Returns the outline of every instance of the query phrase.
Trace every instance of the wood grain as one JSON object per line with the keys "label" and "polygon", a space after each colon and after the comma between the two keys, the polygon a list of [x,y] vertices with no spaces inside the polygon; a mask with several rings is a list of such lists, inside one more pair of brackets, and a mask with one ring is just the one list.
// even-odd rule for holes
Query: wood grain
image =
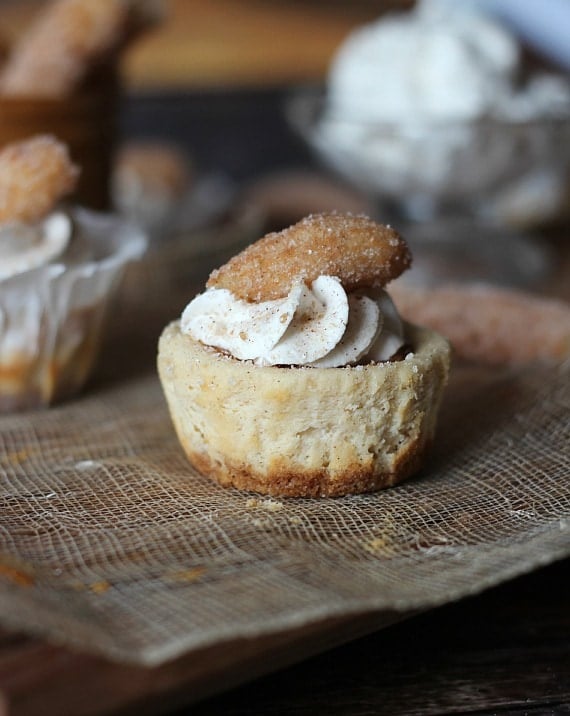
{"label": "wood grain", "polygon": [[184,657],[155,668],[143,668],[118,664],[76,652],[25,636],[0,632],[0,716],[99,716],[103,714],[159,714],[231,688],[241,683],[276,670],[392,623],[401,617],[386,614],[330,620],[271,636],[227,643],[194,652]]}
{"label": "wood grain", "polygon": [[570,564],[567,560],[470,599],[424,614],[214,699],[192,708],[192,716],[242,716],[248,714],[276,714],[293,713],[297,716],[368,716],[372,714],[389,714],[393,716],[432,716],[446,714],[556,715],[570,713],[570,614],[567,607]]}
{"label": "wood grain", "polygon": [[[432,716],[446,714],[556,715],[570,713],[570,615],[567,608],[569,563],[567,559],[478,596],[417,616],[379,631],[392,617],[379,617],[328,622],[261,640],[246,640],[196,653],[151,670],[113,664],[18,635],[0,635],[0,716],[119,716],[175,713],[179,716],[238,716],[294,713],[298,716],[368,716],[373,713],[400,716]],[[252,683],[227,691],[243,682]],[[296,665],[272,674],[292,663]]]}

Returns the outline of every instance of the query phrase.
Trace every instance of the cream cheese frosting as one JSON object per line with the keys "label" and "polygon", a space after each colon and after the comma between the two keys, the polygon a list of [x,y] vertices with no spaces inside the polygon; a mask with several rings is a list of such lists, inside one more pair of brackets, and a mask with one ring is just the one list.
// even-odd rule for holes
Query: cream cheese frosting
{"label": "cream cheese frosting", "polygon": [[62,212],[54,212],[42,221],[34,225],[29,225],[18,222],[13,222],[0,225],[0,281],[47,264],[63,255],[68,247],[72,232],[72,223],[70,217]]}
{"label": "cream cheese frosting", "polygon": [[295,283],[286,297],[276,300],[254,303],[237,298],[229,290],[212,288],[197,296],[183,311],[180,324],[182,332],[207,345],[223,350],[239,360],[251,360],[258,366],[285,365],[298,365],[327,368],[351,365],[363,360],[380,362],[391,358],[404,344],[402,322],[388,294],[383,289],[375,289],[368,295],[361,293],[347,294],[337,277],[321,275],[309,286],[302,282]]}

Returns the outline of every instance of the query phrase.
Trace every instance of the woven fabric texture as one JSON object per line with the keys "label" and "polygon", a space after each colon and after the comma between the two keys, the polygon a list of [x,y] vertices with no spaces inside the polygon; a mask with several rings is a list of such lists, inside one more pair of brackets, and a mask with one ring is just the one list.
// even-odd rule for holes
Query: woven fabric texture
{"label": "woven fabric texture", "polygon": [[35,631],[76,646],[127,661],[154,664],[194,648],[238,637],[272,632],[327,617],[377,610],[419,610],[467,595],[570,553],[569,365],[520,371],[465,368],[456,371],[443,408],[438,438],[430,460],[420,475],[396,488],[369,495],[317,500],[276,500],[218,487],[192,471],[177,444],[157,379],[152,375],[95,390],[76,402],[46,412],[0,418],[1,511],[0,516],[0,617],[8,626]]}
{"label": "woven fabric texture", "polygon": [[[153,364],[160,328],[180,311],[192,293],[189,280],[172,269],[181,265],[176,259],[161,273],[146,265],[126,279],[126,297],[116,311],[98,377],[82,397],[44,412],[0,416],[0,621],[10,628],[21,629],[114,659],[141,664],[157,664],[192,650],[239,638],[266,635],[331,617],[424,609],[465,596],[570,554],[570,364],[495,368],[474,365],[455,366],[443,406],[434,448],[421,474],[399,486],[373,494],[332,499],[271,499],[215,485],[191,469],[175,437]],[[191,277],[201,285],[209,267]],[[132,293],[143,286],[144,300]]]}

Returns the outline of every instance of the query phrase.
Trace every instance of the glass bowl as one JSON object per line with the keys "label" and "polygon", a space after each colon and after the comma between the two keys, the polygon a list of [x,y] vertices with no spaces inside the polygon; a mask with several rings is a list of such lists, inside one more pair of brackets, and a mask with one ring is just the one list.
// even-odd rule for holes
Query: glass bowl
{"label": "glass bowl", "polygon": [[397,124],[365,122],[356,117],[340,116],[327,103],[323,91],[302,91],[291,97],[287,106],[287,116],[292,125],[324,164],[400,217],[413,220],[422,220],[445,216],[469,216],[516,226],[529,226],[550,220],[562,210],[568,199],[570,168],[570,112],[565,110],[542,119],[518,121],[487,118],[475,121],[428,122],[411,117]]}

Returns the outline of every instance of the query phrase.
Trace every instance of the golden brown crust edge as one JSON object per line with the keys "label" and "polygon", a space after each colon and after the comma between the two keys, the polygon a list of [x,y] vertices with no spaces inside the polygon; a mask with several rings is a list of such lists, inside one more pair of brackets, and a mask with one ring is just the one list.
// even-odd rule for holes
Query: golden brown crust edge
{"label": "golden brown crust edge", "polygon": [[391,486],[409,477],[420,468],[434,434],[437,414],[449,368],[449,350],[447,342],[437,334],[408,325],[409,338],[418,348],[412,359],[362,368],[316,369],[260,368],[225,357],[181,334],[176,323],[166,328],[160,342],[158,366],[161,379],[178,438],[189,460],[199,472],[224,485],[274,496],[293,497],[337,496],[367,492]]}
{"label": "golden brown crust edge", "polygon": [[341,480],[331,481],[329,473],[326,469],[301,472],[284,469],[280,472],[276,470],[270,474],[251,473],[245,465],[233,465],[229,460],[224,463],[219,463],[213,460],[204,452],[193,452],[190,447],[185,447],[185,452],[190,462],[201,474],[214,480],[224,487],[234,487],[238,489],[260,493],[275,497],[336,497],[371,492],[390,487],[403,481],[418,471],[422,465],[432,441],[424,441],[419,439],[407,445],[403,455],[394,472],[376,473],[356,465],[351,469],[346,470]]}

